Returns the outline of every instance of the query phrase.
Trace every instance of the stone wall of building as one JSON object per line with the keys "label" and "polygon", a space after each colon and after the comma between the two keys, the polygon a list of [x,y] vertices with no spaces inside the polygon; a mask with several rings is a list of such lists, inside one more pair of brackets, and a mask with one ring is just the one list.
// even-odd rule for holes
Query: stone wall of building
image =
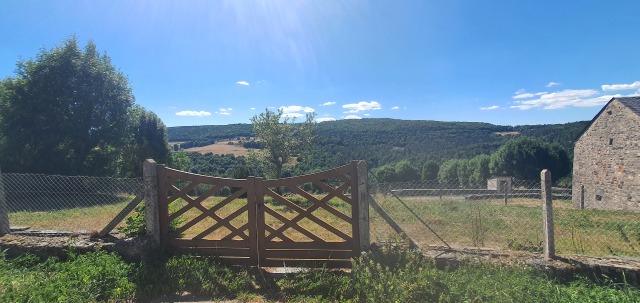
{"label": "stone wall of building", "polygon": [[615,99],[601,113],[575,144],[573,168],[573,203],[575,207],[640,211],[640,116],[633,112]]}

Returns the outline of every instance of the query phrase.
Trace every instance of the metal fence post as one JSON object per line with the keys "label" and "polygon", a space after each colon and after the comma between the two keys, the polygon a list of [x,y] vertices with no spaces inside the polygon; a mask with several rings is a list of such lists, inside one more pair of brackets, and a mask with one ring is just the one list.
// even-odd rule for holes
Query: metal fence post
{"label": "metal fence post", "polygon": [[4,188],[4,183],[3,181],[1,169],[0,170],[0,236],[5,235],[10,233],[10,226],[9,222],[7,205],[5,193]]}
{"label": "metal fence post", "polygon": [[152,240],[154,245],[158,245],[160,242],[159,209],[157,183],[158,181],[156,163],[153,159],[146,159],[143,164],[143,177],[145,198],[144,199],[145,203],[146,233]]}
{"label": "metal fence post", "polygon": [[580,209],[584,209],[585,207],[585,203],[584,205],[585,200],[584,199],[585,193],[585,189],[584,185],[581,185],[580,188]]}
{"label": "metal fence post", "polygon": [[555,257],[554,229],[553,220],[552,195],[551,190],[551,173],[548,169],[541,170],[541,194],[542,198],[543,220],[544,246],[544,255],[546,259],[551,259]]}

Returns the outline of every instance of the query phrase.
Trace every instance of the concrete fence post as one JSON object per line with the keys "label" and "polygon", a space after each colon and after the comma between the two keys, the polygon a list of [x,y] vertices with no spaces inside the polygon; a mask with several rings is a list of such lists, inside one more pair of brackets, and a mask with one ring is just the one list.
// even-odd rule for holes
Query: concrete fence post
{"label": "concrete fence post", "polygon": [[143,176],[145,201],[146,235],[153,240],[152,241],[153,245],[159,245],[160,243],[159,209],[158,192],[158,179],[156,162],[152,159],[146,159],[143,164]]}
{"label": "concrete fence post", "polygon": [[358,161],[356,165],[358,185],[357,183],[358,201],[358,211],[360,247],[360,252],[369,250],[370,246],[370,241],[369,202],[368,179],[368,172],[367,163],[364,161]]}
{"label": "concrete fence post", "polygon": [[555,256],[554,227],[553,220],[553,209],[551,188],[552,182],[550,170],[545,169],[541,171],[541,194],[542,198],[543,220],[544,246],[543,251],[546,259],[553,259]]}
{"label": "concrete fence post", "polygon": [[2,236],[10,233],[10,225],[8,215],[8,210],[5,192],[4,189],[4,183],[1,170],[0,168],[0,236]]}

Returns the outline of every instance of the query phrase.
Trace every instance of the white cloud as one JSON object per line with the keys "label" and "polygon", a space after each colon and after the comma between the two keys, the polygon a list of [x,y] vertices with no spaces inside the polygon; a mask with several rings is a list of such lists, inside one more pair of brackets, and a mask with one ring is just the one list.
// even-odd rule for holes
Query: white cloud
{"label": "white cloud", "polygon": [[362,118],[356,115],[349,115],[345,117],[343,118],[348,120],[351,119],[360,119]]}
{"label": "white cloud", "polygon": [[537,93],[533,94],[536,96],[538,96],[548,94],[548,92],[539,92]]}
{"label": "white cloud", "polygon": [[568,106],[595,106],[594,102],[592,97],[599,93],[595,90],[588,89],[584,90],[573,90],[569,89],[562,91],[540,95],[539,98],[523,101],[516,101],[516,105],[511,106],[511,108],[526,110],[534,108],[541,107],[544,109],[557,109],[564,108]]}
{"label": "white cloud", "polygon": [[370,116],[370,113],[366,113],[362,115],[369,117],[367,116]]}
{"label": "white cloud", "polygon": [[622,97],[622,95],[618,94],[614,94],[616,95],[605,95],[593,98],[583,100],[582,99],[580,103],[575,105],[575,106],[580,107],[601,106],[605,104],[613,98]]}
{"label": "white cloud", "polygon": [[603,85],[601,86],[603,91],[610,91],[625,90],[640,89],[640,81],[635,81],[634,83],[628,84],[621,84]]}
{"label": "white cloud", "polygon": [[521,93],[519,94],[518,94],[512,97],[513,99],[517,99],[530,98],[535,96],[534,94],[528,93]]}
{"label": "white cloud", "polygon": [[381,104],[376,101],[371,101],[369,102],[363,101],[360,102],[352,104],[346,104],[342,106],[344,108],[349,110],[344,113],[357,113],[361,111],[372,110],[380,110],[381,108]]}
{"label": "white cloud", "polygon": [[256,108],[255,107],[251,107],[250,110],[256,110]]}
{"label": "white cloud", "polygon": [[392,110],[397,110],[401,107],[395,106],[390,109]]}
{"label": "white cloud", "polygon": [[246,81],[238,81],[235,83],[241,85],[245,86],[249,86],[250,84]]}
{"label": "white cloud", "polygon": [[265,80],[258,80],[257,83],[259,85],[266,84],[269,83]]}
{"label": "white cloud", "polygon": [[219,108],[219,111],[215,113],[221,115],[231,115],[231,111],[234,109],[230,108]]}
{"label": "white cloud", "polygon": [[302,117],[305,115],[301,112],[307,113],[311,113],[315,111],[313,108],[294,105],[290,106],[281,106],[279,109],[283,111],[283,116],[286,117],[297,118]]}
{"label": "white cloud", "polygon": [[551,87],[552,87],[560,85],[562,83],[550,82],[544,87],[550,88]]}
{"label": "white cloud", "polygon": [[327,117],[325,118],[318,118],[317,117],[316,122],[321,123],[319,122],[335,121],[337,120],[334,118]]}
{"label": "white cloud", "polygon": [[330,101],[328,102],[326,102],[322,104],[319,105],[321,106],[328,106],[336,104],[336,102]]}
{"label": "white cloud", "polygon": [[497,105],[492,105],[494,106],[485,107],[481,107],[480,110],[493,110],[501,108]]}
{"label": "white cloud", "polygon": [[525,93],[525,90],[524,89],[520,89],[514,93],[516,95]]}
{"label": "white cloud", "polygon": [[207,116],[211,116],[211,113],[206,111],[193,111],[188,110],[184,111],[176,112],[176,115],[179,116],[194,116],[198,117]]}

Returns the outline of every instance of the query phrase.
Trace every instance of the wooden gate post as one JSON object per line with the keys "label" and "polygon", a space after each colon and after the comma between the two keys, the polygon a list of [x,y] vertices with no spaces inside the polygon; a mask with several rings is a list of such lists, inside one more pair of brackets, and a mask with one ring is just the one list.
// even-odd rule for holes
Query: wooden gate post
{"label": "wooden gate post", "polygon": [[368,250],[370,247],[369,218],[369,203],[368,180],[368,170],[366,161],[357,161],[357,177],[358,185],[357,183],[358,202],[358,216],[359,238],[360,246],[359,248],[360,252]]}
{"label": "wooden gate post", "polygon": [[551,173],[548,169],[541,170],[541,194],[542,198],[543,220],[544,244],[544,254],[545,258],[549,259],[553,259],[555,256],[554,227],[553,220],[552,195],[551,192]]}
{"label": "wooden gate post", "polygon": [[158,193],[158,179],[156,162],[152,159],[146,159],[143,164],[143,175],[145,202],[146,234],[152,240],[152,244],[156,245],[160,244],[159,208]]}
{"label": "wooden gate post", "polygon": [[5,235],[10,233],[10,226],[9,222],[7,205],[5,193],[4,188],[4,183],[3,181],[1,169],[0,170],[0,236]]}

